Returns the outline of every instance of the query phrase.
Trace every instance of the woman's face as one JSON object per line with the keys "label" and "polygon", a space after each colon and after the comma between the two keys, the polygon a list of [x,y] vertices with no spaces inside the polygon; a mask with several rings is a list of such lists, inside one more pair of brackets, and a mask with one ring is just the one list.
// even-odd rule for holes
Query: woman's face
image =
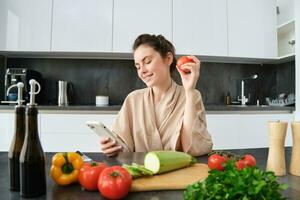
{"label": "woman's face", "polygon": [[134,52],[134,56],[135,66],[137,70],[138,75],[143,82],[149,87],[157,86],[161,85],[164,81],[169,81],[168,77],[170,76],[170,65],[173,61],[173,57],[171,53],[168,54],[166,58],[162,58],[162,56],[156,51],[151,47],[147,45],[140,45]]}

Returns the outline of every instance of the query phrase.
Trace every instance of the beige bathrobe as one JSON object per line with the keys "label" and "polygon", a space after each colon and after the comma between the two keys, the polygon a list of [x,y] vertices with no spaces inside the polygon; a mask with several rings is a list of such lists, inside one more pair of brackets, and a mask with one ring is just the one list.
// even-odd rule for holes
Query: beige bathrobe
{"label": "beige bathrobe", "polygon": [[155,108],[152,88],[147,88],[134,91],[129,94],[125,100],[123,105],[117,117],[113,126],[113,130],[129,147],[130,151],[141,152],[146,152],[154,150],[171,150],[184,151],[196,156],[205,154],[211,151],[212,145],[211,137],[207,130],[206,125],[205,111],[200,92],[195,89],[193,94],[197,96],[195,104],[196,104],[197,116],[195,119],[193,127],[190,132],[192,136],[192,141],[191,146],[187,149],[182,149],[180,134],[180,131],[183,123],[185,103],[185,91],[183,87],[178,85],[172,80],[172,85],[167,91],[164,97]]}

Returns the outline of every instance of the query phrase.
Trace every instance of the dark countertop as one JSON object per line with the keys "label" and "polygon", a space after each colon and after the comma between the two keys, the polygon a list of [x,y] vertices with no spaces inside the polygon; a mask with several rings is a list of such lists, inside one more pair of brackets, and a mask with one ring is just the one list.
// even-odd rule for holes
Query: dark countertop
{"label": "dark countertop", "polygon": [[[103,199],[97,191],[94,192],[82,191],[79,185],[75,184],[68,186],[59,186],[54,183],[49,176],[50,160],[54,153],[46,153],[47,159],[47,195],[35,199],[52,199],[59,200],[74,199],[78,200],[85,199],[83,200]],[[11,192],[9,189],[8,161],[7,152],[0,152],[0,199],[5,199],[16,200],[21,198],[18,192]],[[120,165],[123,163],[131,164],[132,162],[143,163],[145,153],[123,153],[114,158],[108,158],[100,153],[86,154],[97,161],[103,161],[109,165]],[[149,200],[170,199],[174,200],[183,199],[183,190],[179,190],[175,191],[161,191],[143,192],[129,193],[126,199]],[[299,177],[288,174],[285,176],[279,177],[279,182],[288,184],[289,188],[283,193],[283,195],[293,200],[299,199],[300,195],[300,177]],[[246,153],[252,153],[256,158],[257,164],[260,168],[265,169],[267,160],[268,150],[267,148],[262,148],[260,149],[229,150],[232,152],[242,155]],[[286,148],[286,168],[289,168],[291,148]],[[207,156],[198,157],[198,162],[207,163]]]}
{"label": "dark countertop", "polygon": [[[206,105],[205,108],[207,114],[212,114],[235,113],[291,113],[295,111],[295,107],[286,107],[268,106],[264,106],[248,105],[250,106],[232,105],[227,106],[225,105]],[[121,108],[121,105],[115,105],[102,107],[98,107],[93,105],[76,105],[66,106],[46,105],[41,105],[37,107],[41,112],[48,113],[60,113],[64,112],[66,113],[70,112],[77,113],[75,112],[82,113],[92,113],[90,112],[99,113],[104,113],[117,114]],[[0,111],[14,111],[14,105],[0,105]]]}

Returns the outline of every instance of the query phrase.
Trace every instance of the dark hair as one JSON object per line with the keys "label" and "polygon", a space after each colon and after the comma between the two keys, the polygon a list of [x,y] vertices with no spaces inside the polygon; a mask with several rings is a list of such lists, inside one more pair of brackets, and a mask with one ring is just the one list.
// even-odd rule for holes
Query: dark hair
{"label": "dark hair", "polygon": [[140,34],[136,39],[133,45],[133,51],[135,51],[139,46],[144,44],[149,46],[153,48],[156,51],[164,58],[166,58],[167,54],[170,52],[173,56],[173,60],[170,66],[170,73],[171,73],[175,70],[176,66],[175,49],[172,43],[166,39],[165,38],[164,36],[160,35]]}

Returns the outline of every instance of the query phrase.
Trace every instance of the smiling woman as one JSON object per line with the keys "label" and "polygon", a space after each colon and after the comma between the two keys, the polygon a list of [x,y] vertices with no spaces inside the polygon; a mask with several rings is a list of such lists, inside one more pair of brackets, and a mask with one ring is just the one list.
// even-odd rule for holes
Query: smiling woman
{"label": "smiling woman", "polygon": [[[194,56],[187,57],[192,61],[181,65],[180,69],[176,66],[175,49],[173,44],[160,35],[141,34],[135,41],[133,46],[134,60],[137,73],[140,79],[146,84],[147,88],[134,91],[127,96],[113,126],[113,130],[127,145],[131,151],[142,152],[146,152],[154,150],[170,150],[183,151],[195,155],[202,155],[210,152],[212,148],[212,142],[211,137],[207,130],[206,124],[205,111],[200,92],[195,88],[200,72],[200,61]],[[104,153],[110,156],[117,155],[122,149],[117,143],[106,138],[101,138],[101,147]],[[178,85],[171,79],[171,72],[176,69],[180,74],[183,86]]]}

